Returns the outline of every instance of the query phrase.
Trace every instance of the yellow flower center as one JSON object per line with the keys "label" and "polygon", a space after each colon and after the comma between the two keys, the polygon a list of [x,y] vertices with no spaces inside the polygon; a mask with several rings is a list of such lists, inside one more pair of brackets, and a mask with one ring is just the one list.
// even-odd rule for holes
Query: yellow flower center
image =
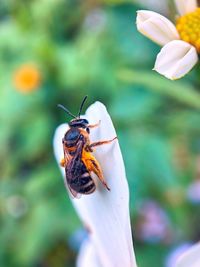
{"label": "yellow flower center", "polygon": [[181,39],[189,43],[195,47],[196,47],[197,51],[200,52],[200,8],[197,8],[195,11],[187,14],[178,18],[177,20],[176,27],[180,35]]}

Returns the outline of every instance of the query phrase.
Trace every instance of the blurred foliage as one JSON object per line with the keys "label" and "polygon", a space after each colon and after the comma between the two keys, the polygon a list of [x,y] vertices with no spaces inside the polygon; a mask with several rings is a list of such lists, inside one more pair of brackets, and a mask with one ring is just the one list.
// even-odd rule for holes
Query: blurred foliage
{"label": "blurred foliage", "polygon": [[[110,0],[83,1],[79,0],[1,0],[0,5],[0,118],[1,122],[0,138],[1,142],[0,159],[1,178],[0,183],[0,224],[1,228],[0,243],[0,266],[12,267],[35,266],[47,267],[75,266],[76,253],[70,241],[73,234],[81,225],[71,205],[53,155],[52,140],[55,128],[66,120],[66,116],[56,108],[57,103],[64,103],[72,112],[76,112],[82,97],[87,94],[89,95],[88,105],[97,100],[102,101],[107,106],[117,130],[124,158],[130,187],[131,199],[130,203],[133,229],[140,220],[139,212],[141,203],[150,199],[157,203],[163,210],[168,218],[170,235],[154,242],[136,235],[135,248],[139,267],[152,266],[156,267],[165,266],[166,257],[171,249],[181,243],[196,241],[200,238],[199,225],[200,215],[199,204],[195,204],[188,200],[187,195],[188,186],[200,178],[200,114],[199,67],[195,68],[188,76],[180,81],[171,82],[151,71],[159,48],[137,32],[134,24],[136,11],[139,7],[134,1]],[[31,87],[21,91],[14,78],[21,67],[31,63],[36,69],[40,78]],[[25,82],[30,82],[31,76],[27,76]]]}

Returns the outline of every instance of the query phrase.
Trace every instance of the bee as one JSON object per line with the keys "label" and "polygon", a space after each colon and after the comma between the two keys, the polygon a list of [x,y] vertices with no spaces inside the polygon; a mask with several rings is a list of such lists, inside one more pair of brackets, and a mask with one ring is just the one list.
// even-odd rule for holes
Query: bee
{"label": "bee", "polygon": [[82,110],[84,104],[88,96],[85,96],[80,106],[79,112],[77,116],[73,115],[69,110],[62,105],[59,104],[58,107],[62,108],[66,112],[74,118],[69,122],[69,129],[64,135],[62,142],[63,146],[64,158],[60,161],[61,166],[65,168],[65,185],[69,190],[71,192],[72,196],[77,198],[81,196],[82,194],[87,195],[92,193],[96,190],[96,185],[91,175],[93,173],[99,178],[103,185],[107,190],[110,190],[104,178],[100,165],[96,159],[92,154],[94,148],[101,145],[108,144],[115,140],[117,136],[110,140],[100,141],[92,143],[90,141],[90,129],[100,126],[100,121],[96,124],[90,125],[88,120],[80,117]]}

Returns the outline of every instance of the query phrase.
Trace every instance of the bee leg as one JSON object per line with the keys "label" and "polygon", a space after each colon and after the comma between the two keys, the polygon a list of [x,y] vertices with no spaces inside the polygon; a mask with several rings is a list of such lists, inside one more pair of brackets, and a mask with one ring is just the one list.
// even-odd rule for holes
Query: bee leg
{"label": "bee leg", "polygon": [[91,153],[87,153],[87,152],[83,154],[83,158],[82,159],[86,166],[88,171],[91,173],[92,172],[97,175],[97,176],[100,180],[104,186],[105,187],[110,191],[110,189],[107,184],[103,176],[103,174],[100,166],[98,162]]}
{"label": "bee leg", "polygon": [[102,183],[106,189],[110,191],[110,189],[107,184],[103,176],[102,170],[101,169],[97,161],[95,160],[97,159],[94,159],[90,161],[91,167],[91,171],[95,173]]}
{"label": "bee leg", "polygon": [[89,145],[89,149],[92,149],[94,147],[106,144],[108,144],[115,140],[116,139],[118,138],[116,137],[110,140],[107,140],[103,141],[95,142]]}
{"label": "bee leg", "polygon": [[63,157],[60,162],[60,166],[63,167],[65,167],[66,161]]}
{"label": "bee leg", "polygon": [[100,121],[96,124],[92,125],[88,125],[88,128],[94,128],[99,126],[101,122],[101,120],[98,120]]}

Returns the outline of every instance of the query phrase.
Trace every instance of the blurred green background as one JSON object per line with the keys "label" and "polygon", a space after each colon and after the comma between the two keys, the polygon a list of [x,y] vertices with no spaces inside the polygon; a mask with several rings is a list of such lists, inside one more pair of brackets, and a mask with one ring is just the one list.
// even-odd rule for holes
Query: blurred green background
{"label": "blurred green background", "polygon": [[53,267],[74,266],[81,240],[85,233],[66,193],[60,173],[55,161],[52,148],[52,140],[56,127],[67,120],[66,115],[56,107],[60,102],[76,113],[83,96],[89,95],[88,105],[99,99],[107,106],[117,131],[125,162],[131,197],[130,202],[135,249],[138,267],[173,267],[170,263],[178,248],[197,241],[200,237],[199,223],[200,219],[200,90],[200,69],[197,65],[192,72],[180,81],[171,82],[151,71],[157,54],[160,48],[137,32],[135,25],[136,9],[148,8],[172,18],[175,12],[172,1],[159,5],[159,1],[107,0],[0,0],[0,138],[1,142],[0,157],[1,178],[0,183],[0,266],[5,267]]}

